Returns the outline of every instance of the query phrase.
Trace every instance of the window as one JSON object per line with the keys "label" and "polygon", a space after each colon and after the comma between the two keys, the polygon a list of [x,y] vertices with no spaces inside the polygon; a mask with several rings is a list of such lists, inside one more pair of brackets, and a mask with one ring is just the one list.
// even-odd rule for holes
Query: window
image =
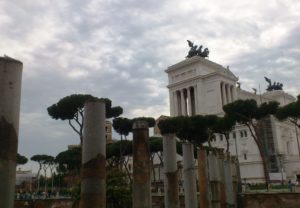
{"label": "window", "polygon": [[243,138],[244,136],[244,135],[243,131],[240,131],[240,137]]}
{"label": "window", "polygon": [[220,141],[223,141],[223,135],[220,135]]}
{"label": "window", "polygon": [[248,154],[244,153],[244,160],[247,160],[247,155]]}
{"label": "window", "polygon": [[244,136],[247,137],[247,131],[245,129],[244,134]]}

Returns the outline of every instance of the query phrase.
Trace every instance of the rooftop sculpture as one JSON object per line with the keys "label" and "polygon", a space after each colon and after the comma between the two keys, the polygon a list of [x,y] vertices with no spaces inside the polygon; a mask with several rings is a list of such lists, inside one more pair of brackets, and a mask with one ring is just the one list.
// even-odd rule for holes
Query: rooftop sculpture
{"label": "rooftop sculpture", "polygon": [[201,45],[200,44],[199,49],[197,45],[193,45],[195,44],[189,40],[187,40],[188,44],[190,48],[190,49],[187,56],[186,57],[186,58],[190,58],[194,56],[198,56],[203,57],[203,58],[208,57],[209,53],[209,52],[208,48],[206,48],[202,51],[203,46]]}
{"label": "rooftop sculpture", "polygon": [[269,84],[266,90],[268,91],[279,90],[283,90],[283,84],[278,82],[274,82],[272,85],[271,79],[270,79],[266,77],[264,77],[267,83],[268,82]]}

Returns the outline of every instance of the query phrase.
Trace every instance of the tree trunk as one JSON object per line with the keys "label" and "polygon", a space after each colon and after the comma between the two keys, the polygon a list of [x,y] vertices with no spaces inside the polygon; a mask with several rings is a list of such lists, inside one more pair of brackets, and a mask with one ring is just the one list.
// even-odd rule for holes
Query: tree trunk
{"label": "tree trunk", "polygon": [[177,162],[176,143],[176,139],[175,134],[165,134],[167,135],[163,135],[163,149],[164,155],[163,153],[164,169],[164,187],[165,197],[164,199],[165,203],[165,207],[170,208],[179,208],[179,200],[178,173]]}
{"label": "tree trunk", "polygon": [[266,183],[266,187],[268,190],[269,186],[269,182],[270,180],[269,173],[267,164],[267,160],[265,156],[265,153],[262,142],[261,143],[262,138],[260,132],[260,124],[254,125],[252,124],[254,131],[254,133],[252,129],[250,125],[247,125],[248,129],[249,129],[252,136],[256,143],[259,150],[262,161],[264,174]]}
{"label": "tree trunk", "polygon": [[194,149],[193,144],[189,143],[184,143],[182,144],[183,154],[183,177],[184,189],[185,203],[185,207],[192,208],[197,208],[197,196],[196,183],[196,179],[194,163]]}
{"label": "tree trunk", "polygon": [[151,198],[151,192],[150,165],[151,167],[150,160],[149,137],[148,122],[136,120],[133,125],[133,190],[132,194],[133,198],[133,208],[148,208],[152,207]]}
{"label": "tree trunk", "polygon": [[0,203],[1,207],[12,208],[14,203],[15,184],[16,170],[16,159],[18,143],[19,120],[20,104],[21,88],[22,66],[21,62],[10,58],[4,57],[0,57]]}
{"label": "tree trunk", "polygon": [[105,127],[105,103],[102,101],[89,101],[85,103],[85,116],[83,141],[82,152],[81,182],[81,192],[79,208],[95,208],[106,207],[106,184],[105,180],[106,174],[105,166],[106,156],[106,150]]}

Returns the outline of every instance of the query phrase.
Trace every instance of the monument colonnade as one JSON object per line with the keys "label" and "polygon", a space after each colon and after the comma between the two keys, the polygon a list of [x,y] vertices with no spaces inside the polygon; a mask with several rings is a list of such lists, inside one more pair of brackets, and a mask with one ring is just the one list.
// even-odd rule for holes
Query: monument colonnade
{"label": "monument colonnade", "polygon": [[173,105],[173,115],[177,116],[182,115],[182,116],[187,115],[191,116],[192,115],[196,115],[196,109],[198,97],[197,96],[197,85],[193,85],[191,86],[185,87],[178,90],[173,91],[171,97]]}
{"label": "monument colonnade", "polygon": [[234,90],[234,86],[231,84],[221,81],[220,84],[221,95],[222,101],[222,106],[223,106],[234,101],[236,98],[236,91]]}

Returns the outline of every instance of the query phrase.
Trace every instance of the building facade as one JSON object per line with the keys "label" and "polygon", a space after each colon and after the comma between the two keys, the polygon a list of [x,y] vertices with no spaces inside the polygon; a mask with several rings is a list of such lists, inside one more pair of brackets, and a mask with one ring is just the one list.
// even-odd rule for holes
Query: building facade
{"label": "building facade", "polygon": [[[222,107],[229,103],[239,99],[255,99],[258,104],[271,101],[278,101],[282,107],[291,102],[295,101],[295,98],[282,90],[269,91],[259,94],[241,89],[238,83],[238,79],[230,70],[230,69],[198,56],[194,56],[169,67],[165,72],[168,74],[169,84],[168,84],[170,103],[170,116],[191,115],[205,115],[212,114],[220,116],[224,115]],[[279,122],[274,116],[269,116],[264,121],[263,133],[266,146],[266,151],[268,158],[268,166],[270,178],[273,182],[278,182],[289,179],[295,180],[300,178],[300,150],[298,136],[298,129],[292,124],[288,122]],[[264,175],[262,163],[258,148],[247,127],[242,125],[237,125],[231,133],[229,142],[231,155],[237,155],[240,163],[241,178],[250,183],[258,183],[264,181]],[[216,139],[211,143],[216,147],[226,148],[226,140],[220,135],[216,135]]]}

